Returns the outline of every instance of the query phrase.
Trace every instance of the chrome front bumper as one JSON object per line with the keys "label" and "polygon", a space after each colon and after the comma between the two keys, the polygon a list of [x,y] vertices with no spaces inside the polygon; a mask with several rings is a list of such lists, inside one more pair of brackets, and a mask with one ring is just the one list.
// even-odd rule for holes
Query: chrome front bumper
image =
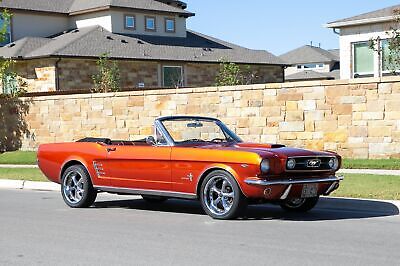
{"label": "chrome front bumper", "polygon": [[333,183],[329,187],[323,194],[328,195],[339,187],[339,182],[343,180],[345,176],[339,175],[341,176],[331,176],[324,178],[300,178],[296,179],[290,178],[285,179],[265,180],[247,178],[244,182],[249,185],[267,186],[278,185],[283,185],[287,186],[283,192],[280,197],[281,200],[285,200],[288,196],[291,191],[293,185],[301,184],[320,183]]}
{"label": "chrome front bumper", "polygon": [[339,182],[343,180],[345,176],[339,175],[341,176],[331,176],[324,178],[298,178],[294,179],[292,178],[271,180],[249,179],[244,180],[245,183],[249,185],[269,186],[274,185],[292,185],[299,184],[318,183],[322,183]]}

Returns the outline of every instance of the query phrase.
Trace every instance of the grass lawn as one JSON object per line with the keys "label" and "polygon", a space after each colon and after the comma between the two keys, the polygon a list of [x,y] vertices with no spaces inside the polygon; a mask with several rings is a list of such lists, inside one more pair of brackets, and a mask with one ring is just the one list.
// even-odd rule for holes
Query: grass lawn
{"label": "grass lawn", "polygon": [[16,168],[17,169],[11,168],[0,168],[0,179],[9,179],[18,180],[39,181],[48,181],[48,179],[42,174],[40,170],[36,168],[32,169],[28,169]]}
{"label": "grass lawn", "polygon": [[347,169],[377,169],[396,170],[400,170],[400,159],[344,159],[343,162],[342,168]]}
{"label": "grass lawn", "polygon": [[341,184],[338,190],[333,193],[332,196],[343,197],[363,198],[376,199],[396,200],[400,200],[400,176],[387,176],[375,175],[353,174],[345,174],[345,180]]}
{"label": "grass lawn", "polygon": [[22,165],[20,164],[35,165],[36,163],[36,152],[24,151],[17,151],[13,152],[8,152],[1,154],[0,155],[0,164],[15,164]]}

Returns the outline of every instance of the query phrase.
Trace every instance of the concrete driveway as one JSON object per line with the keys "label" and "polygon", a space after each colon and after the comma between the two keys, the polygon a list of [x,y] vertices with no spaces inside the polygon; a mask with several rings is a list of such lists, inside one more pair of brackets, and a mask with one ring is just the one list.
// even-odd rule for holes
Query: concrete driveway
{"label": "concrete driveway", "polygon": [[136,197],[117,196],[105,194],[99,196],[95,207],[87,209],[71,209],[65,206],[59,193],[24,190],[0,190],[0,265],[224,265],[398,265],[400,258],[400,222],[399,209],[393,204],[386,202],[337,199],[323,199],[313,211],[307,214],[290,214],[283,211],[278,207],[270,205],[250,206],[244,219],[232,221],[216,221],[203,214],[199,203],[191,201],[171,200],[163,204],[151,205]]}

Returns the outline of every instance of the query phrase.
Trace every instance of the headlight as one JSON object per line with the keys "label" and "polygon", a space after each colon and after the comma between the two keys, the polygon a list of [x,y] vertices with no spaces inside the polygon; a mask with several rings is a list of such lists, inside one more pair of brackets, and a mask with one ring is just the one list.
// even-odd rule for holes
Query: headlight
{"label": "headlight", "polygon": [[270,168],[270,163],[268,159],[263,159],[260,165],[260,168],[262,173],[266,173],[269,172]]}
{"label": "headlight", "polygon": [[293,159],[289,159],[287,162],[287,169],[291,170],[295,168],[296,164],[296,160],[292,158]]}
{"label": "headlight", "polygon": [[339,162],[337,158],[338,157],[333,157],[335,158],[331,158],[328,163],[329,167],[334,170],[337,170],[339,167]]}

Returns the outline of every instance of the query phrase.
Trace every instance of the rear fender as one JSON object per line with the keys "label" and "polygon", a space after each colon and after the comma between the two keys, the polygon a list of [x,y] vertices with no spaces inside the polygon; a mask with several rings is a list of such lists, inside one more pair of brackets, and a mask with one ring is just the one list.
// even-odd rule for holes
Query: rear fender
{"label": "rear fender", "polygon": [[86,160],[85,161],[82,157],[76,156],[71,156],[67,158],[62,165],[59,175],[59,182],[61,183],[62,176],[64,172],[68,167],[72,165],[79,164],[85,167],[86,170],[89,174],[89,176],[93,184],[93,177],[92,179],[93,174],[92,171],[89,171],[93,168],[89,168],[89,166]]}

